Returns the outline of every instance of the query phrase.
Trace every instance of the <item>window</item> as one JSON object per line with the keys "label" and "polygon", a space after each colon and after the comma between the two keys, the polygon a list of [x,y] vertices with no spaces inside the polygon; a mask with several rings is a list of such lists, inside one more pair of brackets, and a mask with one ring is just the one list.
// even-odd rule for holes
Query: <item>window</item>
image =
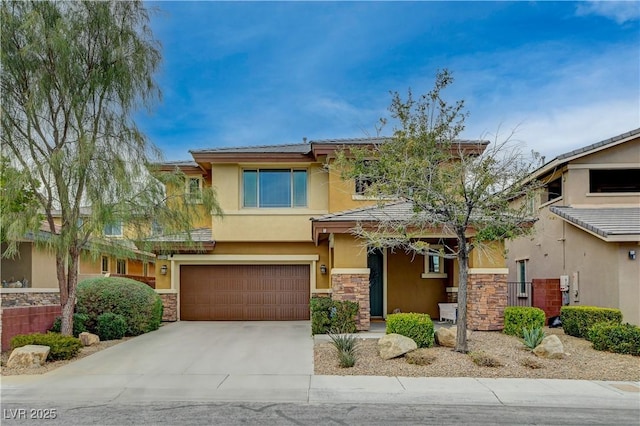
{"label": "window", "polygon": [[148,264],[149,263],[145,262],[143,264],[143,276],[146,277],[148,276]]}
{"label": "window", "polygon": [[594,170],[589,170],[590,189],[590,193],[615,193],[640,192],[640,169],[596,169]]}
{"label": "window", "polygon": [[123,225],[121,221],[118,221],[112,224],[105,225],[104,230],[104,235],[107,236],[118,237],[123,235]]}
{"label": "window", "polygon": [[519,289],[518,290],[519,294],[527,294],[527,287],[526,285],[527,281],[526,264],[527,260],[517,260],[517,277],[519,285]]}
{"label": "window", "polygon": [[125,275],[126,273],[126,260],[122,259],[117,259],[116,266],[116,273],[121,275]]}
{"label": "window", "polygon": [[[424,273],[422,274],[422,278],[446,278],[447,276],[445,269],[444,257],[436,254],[425,254],[424,257]],[[430,246],[431,249],[437,250],[442,249],[442,246]]]}
{"label": "window", "polygon": [[259,169],[257,170],[243,170],[243,207],[249,207],[268,208],[307,207],[307,170],[285,169]]}
{"label": "window", "polygon": [[106,256],[102,256],[101,259],[101,273],[105,274],[109,272],[109,258]]}
{"label": "window", "polygon": [[188,177],[187,182],[187,186],[186,190],[187,196],[187,200],[192,203],[202,203],[202,197],[203,179],[200,177]]}
{"label": "window", "polygon": [[547,199],[544,201],[547,202],[553,200],[562,196],[562,178],[560,177],[550,182],[547,186]]}
{"label": "window", "polygon": [[161,226],[157,221],[153,220],[151,226],[151,235],[153,236],[157,236],[162,235],[163,231]]}
{"label": "window", "polygon": [[[373,182],[373,178],[368,175],[364,174],[355,178],[355,195],[365,195],[367,189],[371,186]],[[364,168],[369,168],[372,164],[372,160],[365,160],[363,164]]]}

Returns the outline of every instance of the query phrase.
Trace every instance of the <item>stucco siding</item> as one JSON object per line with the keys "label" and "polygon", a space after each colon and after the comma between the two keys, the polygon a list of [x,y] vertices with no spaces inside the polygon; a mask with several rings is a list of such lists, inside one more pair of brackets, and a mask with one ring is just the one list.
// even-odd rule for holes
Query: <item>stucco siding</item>
{"label": "stucco siding", "polygon": [[34,247],[32,253],[32,279],[31,286],[35,288],[58,288],[59,286],[57,281],[55,256],[49,250]]}
{"label": "stucco siding", "polygon": [[[619,307],[623,314],[623,321],[632,323],[640,326],[640,249],[640,245],[636,243],[623,243],[618,245],[617,250],[619,289]],[[629,251],[634,250],[637,258],[633,260],[629,258]]]}

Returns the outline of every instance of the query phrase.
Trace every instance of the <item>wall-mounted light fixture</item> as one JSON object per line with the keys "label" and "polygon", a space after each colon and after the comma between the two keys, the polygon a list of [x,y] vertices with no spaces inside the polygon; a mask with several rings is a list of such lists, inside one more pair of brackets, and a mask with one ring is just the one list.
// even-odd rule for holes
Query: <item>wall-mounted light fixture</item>
{"label": "wall-mounted light fixture", "polygon": [[168,271],[167,265],[162,265],[160,268],[160,274],[162,275],[166,275],[167,273],[167,269]]}
{"label": "wall-mounted light fixture", "polygon": [[326,275],[327,273],[327,269],[326,265],[322,264],[320,266],[320,271],[322,275]]}
{"label": "wall-mounted light fixture", "polygon": [[635,260],[636,258],[636,252],[635,250],[631,250],[628,252],[628,256],[630,260]]}

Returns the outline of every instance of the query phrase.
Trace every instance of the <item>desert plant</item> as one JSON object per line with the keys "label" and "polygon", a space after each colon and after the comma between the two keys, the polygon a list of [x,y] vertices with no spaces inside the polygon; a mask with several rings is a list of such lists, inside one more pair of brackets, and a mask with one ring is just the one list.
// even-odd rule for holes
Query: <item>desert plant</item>
{"label": "desert plant", "polygon": [[430,352],[430,349],[425,348],[421,348],[410,352],[405,355],[405,358],[408,363],[418,365],[430,365],[436,360],[436,356]]}
{"label": "desert plant", "polygon": [[356,317],[359,307],[358,303],[350,301],[338,301],[323,297],[313,297],[310,302],[312,326],[312,334],[323,334],[337,330],[341,333],[352,333],[356,332]]}
{"label": "desert plant", "polygon": [[[86,324],[89,318],[88,315],[80,313],[74,313],[73,318],[73,336],[78,337],[80,333],[87,331]],[[50,331],[56,333],[61,333],[61,317],[56,317]]]}
{"label": "desert plant", "polygon": [[339,334],[329,333],[329,336],[337,352],[339,363],[340,366],[344,368],[353,367],[355,364],[357,355],[358,343],[356,336],[351,334]]}
{"label": "desert plant", "polygon": [[501,367],[502,363],[496,358],[491,355],[487,354],[483,352],[470,352],[469,355],[474,363],[479,366],[486,367]]}
{"label": "desert plant", "polygon": [[434,328],[432,320],[428,314],[410,313],[389,314],[386,321],[386,334],[395,333],[414,339],[419,348],[433,347],[434,343]]}
{"label": "desert plant", "polygon": [[78,312],[88,315],[87,328],[92,331],[96,331],[98,316],[109,311],[123,316],[127,324],[126,335],[136,336],[157,329],[161,323],[163,308],[161,297],[155,291],[145,284],[130,279],[118,277],[99,277],[85,280],[78,284],[77,300],[78,298],[77,308]]}
{"label": "desert plant", "polygon": [[544,330],[540,327],[528,328],[524,327],[522,331],[524,340],[524,343],[526,347],[532,350],[536,348],[541,343],[545,336]]}
{"label": "desert plant", "polygon": [[545,323],[545,314],[541,309],[533,307],[519,307],[511,306],[504,309],[504,328],[503,333],[516,336],[523,338],[523,328],[531,328],[544,327]]}
{"label": "desert plant", "polygon": [[525,358],[520,361],[521,365],[528,368],[533,369],[539,369],[544,368],[544,365],[537,360],[533,358]]}
{"label": "desert plant", "polygon": [[601,322],[609,322],[619,324],[622,322],[622,314],[620,310],[616,309],[588,306],[563,306],[561,309],[561,317],[562,327],[565,333],[572,336],[589,339],[588,331],[595,324]]}
{"label": "desert plant", "polygon": [[624,354],[630,354],[636,356],[640,356],[640,327],[629,324],[619,324],[608,322],[601,322],[593,325],[589,330],[588,335],[589,339],[593,344],[593,348],[597,350],[606,351]]}
{"label": "desert plant", "polygon": [[110,312],[106,312],[97,317],[97,324],[96,331],[101,340],[114,340],[123,338],[127,330],[127,324],[125,318],[121,315]]}
{"label": "desert plant", "polygon": [[50,346],[50,351],[47,360],[64,360],[73,358],[82,347],[81,341],[77,338],[70,336],[65,336],[58,333],[35,333],[15,336],[11,339],[11,348],[13,349],[27,345],[37,345]]}

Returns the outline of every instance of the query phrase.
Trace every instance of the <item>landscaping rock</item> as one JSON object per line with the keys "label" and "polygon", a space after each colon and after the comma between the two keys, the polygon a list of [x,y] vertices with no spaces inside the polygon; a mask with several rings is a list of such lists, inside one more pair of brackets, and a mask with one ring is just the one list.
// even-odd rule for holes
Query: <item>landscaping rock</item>
{"label": "landscaping rock", "polygon": [[413,339],[397,334],[391,333],[393,334],[388,334],[379,339],[378,346],[380,357],[386,360],[398,357],[416,349],[417,349],[417,344]]}
{"label": "landscaping rock", "polygon": [[[435,337],[436,343],[441,346],[448,347],[455,347],[456,343],[457,335],[457,327],[448,327],[450,328],[442,327],[435,331]],[[467,339],[471,338],[471,331],[467,330]]]}
{"label": "landscaping rock", "polygon": [[7,368],[34,368],[42,366],[46,363],[47,357],[50,351],[50,347],[41,345],[24,345],[26,346],[19,347],[13,350],[7,362]]}
{"label": "landscaping rock", "polygon": [[91,346],[96,345],[100,343],[100,339],[97,335],[87,332],[83,332],[79,334],[79,338],[81,341],[83,346]]}
{"label": "landscaping rock", "polygon": [[533,352],[536,356],[544,358],[557,358],[557,359],[565,357],[563,345],[559,338],[555,335],[549,335],[542,340],[541,344],[536,347]]}

